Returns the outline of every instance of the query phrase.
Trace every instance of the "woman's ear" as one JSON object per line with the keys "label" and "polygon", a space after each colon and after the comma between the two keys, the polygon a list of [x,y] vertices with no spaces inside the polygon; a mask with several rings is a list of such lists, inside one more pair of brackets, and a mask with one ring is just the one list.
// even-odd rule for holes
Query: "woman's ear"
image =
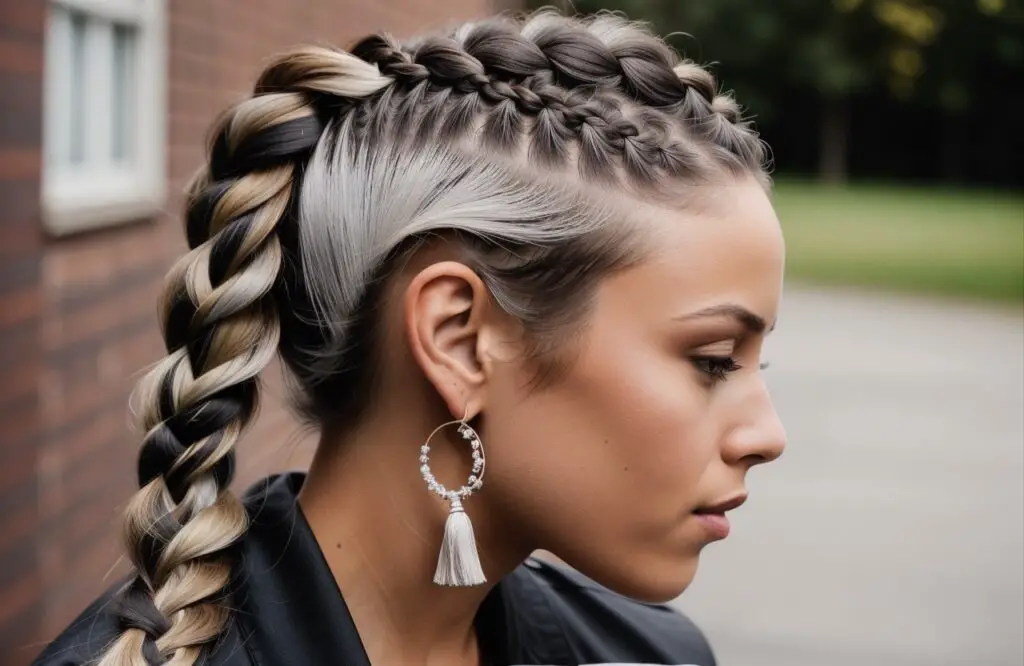
{"label": "woman's ear", "polygon": [[477,274],[464,264],[452,261],[444,261],[429,265],[414,276],[405,290],[403,302],[405,330],[413,357],[446,404],[453,418],[471,417],[483,410],[489,369],[488,348],[495,339],[489,316],[492,306],[488,290]]}

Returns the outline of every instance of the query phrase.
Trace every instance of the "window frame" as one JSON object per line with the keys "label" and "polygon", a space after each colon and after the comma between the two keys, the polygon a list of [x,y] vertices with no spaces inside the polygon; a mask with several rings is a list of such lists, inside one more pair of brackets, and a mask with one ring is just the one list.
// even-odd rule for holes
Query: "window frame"
{"label": "window frame", "polygon": [[[67,72],[59,72],[53,63],[58,61],[61,47],[53,37],[53,13],[48,14],[45,33],[46,53],[44,72],[43,164],[41,190],[42,222],[47,232],[57,236],[85,230],[106,227],[150,218],[165,209],[167,194],[167,119],[168,115],[167,0],[49,0],[48,6],[81,12],[90,17],[130,25],[135,29],[136,39],[133,131],[130,135],[134,153],[131,165],[119,166],[113,163],[86,162],[78,169],[55,166],[50,157],[50,145],[65,129],[61,113],[53,101]],[[95,131],[110,131],[85,126],[85,142],[97,140],[88,136]],[[85,48],[97,48],[87,37]],[[113,76],[108,83],[112,93]]]}

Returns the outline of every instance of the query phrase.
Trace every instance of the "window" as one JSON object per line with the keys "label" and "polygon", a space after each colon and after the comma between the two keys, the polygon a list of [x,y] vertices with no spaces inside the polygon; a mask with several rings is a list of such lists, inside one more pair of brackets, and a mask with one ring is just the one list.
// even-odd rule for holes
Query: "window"
{"label": "window", "polygon": [[167,78],[166,68],[166,0],[50,0],[47,30],[45,67],[42,206],[47,230],[58,235],[83,229],[120,223],[150,216],[163,208],[166,191],[165,155]]}

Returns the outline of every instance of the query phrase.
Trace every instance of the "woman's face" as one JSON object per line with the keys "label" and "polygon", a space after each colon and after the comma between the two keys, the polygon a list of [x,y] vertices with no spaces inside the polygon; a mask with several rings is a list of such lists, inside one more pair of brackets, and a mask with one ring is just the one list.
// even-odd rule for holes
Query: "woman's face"
{"label": "woman's face", "polygon": [[692,580],[702,548],[725,535],[728,520],[718,514],[745,496],[745,476],[752,466],[778,458],[786,440],[762,378],[762,345],[776,318],[783,279],[784,249],[779,224],[767,196],[755,182],[726,185],[711,193],[712,203],[698,215],[656,210],[649,221],[654,250],[646,262],[607,279],[600,287],[574,363],[556,385],[532,391],[526,387],[527,367],[510,364],[489,382],[484,440],[488,445],[488,484],[479,501],[488,503],[523,541],[548,550],[589,576],[620,593],[656,602],[675,598]]}

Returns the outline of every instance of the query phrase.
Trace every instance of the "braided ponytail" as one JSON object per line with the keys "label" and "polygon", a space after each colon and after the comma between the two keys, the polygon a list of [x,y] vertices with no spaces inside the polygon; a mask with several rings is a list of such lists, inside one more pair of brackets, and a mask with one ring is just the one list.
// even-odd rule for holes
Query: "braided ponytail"
{"label": "braided ponytail", "polygon": [[161,309],[161,322],[168,355],[141,380],[136,393],[136,415],[144,435],[138,466],[140,489],[129,502],[124,515],[124,540],[136,575],[117,600],[123,631],[101,659],[100,666],[191,665],[198,661],[205,646],[219,636],[227,620],[227,609],[215,602],[230,580],[231,563],[226,551],[246,530],[246,512],[228,489],[234,470],[234,445],[257,410],[257,376],[277,352],[280,325],[272,292],[282,266],[282,249],[276,230],[292,208],[297,171],[321,138],[323,123],[316,109],[325,97],[345,104],[373,94],[391,83],[376,67],[343,52],[322,48],[306,48],[275,60],[258,80],[254,96],[236,106],[217,123],[208,167],[193,180],[187,203],[187,237],[190,251],[170,270]]}

